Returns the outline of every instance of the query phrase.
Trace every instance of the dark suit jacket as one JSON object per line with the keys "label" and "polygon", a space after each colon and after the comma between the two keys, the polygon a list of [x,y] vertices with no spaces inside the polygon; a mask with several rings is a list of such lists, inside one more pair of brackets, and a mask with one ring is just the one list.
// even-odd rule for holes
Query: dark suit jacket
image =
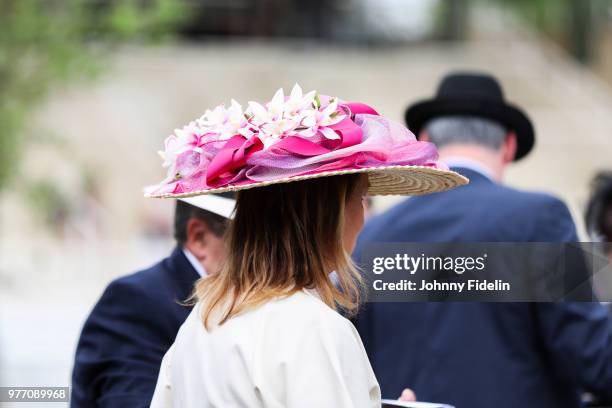
{"label": "dark suit jacket", "polygon": [[189,262],[180,248],[176,248],[169,257],[148,269],[113,281],[106,289],[86,321],[77,346],[72,382],[71,407],[80,407],[136,408],[149,406],[155,387],[161,361],[165,353],[173,343],[179,328],[190,312],[190,308],[177,304],[189,297],[193,285],[199,276]]}
{"label": "dark suit jacket", "polygon": [[[579,407],[581,391],[588,390],[612,400],[612,328],[604,307],[597,303],[368,303],[355,320],[385,398],[396,398],[405,387],[413,388],[420,400],[450,403],[458,408],[512,408],[523,407],[552,408]],[[565,204],[550,195],[524,192],[494,183],[479,173],[466,169],[456,169],[471,179],[470,184],[448,192],[410,198],[367,223],[360,237],[355,255],[356,259],[364,242],[522,242],[526,241],[543,242],[577,241],[574,224]]]}

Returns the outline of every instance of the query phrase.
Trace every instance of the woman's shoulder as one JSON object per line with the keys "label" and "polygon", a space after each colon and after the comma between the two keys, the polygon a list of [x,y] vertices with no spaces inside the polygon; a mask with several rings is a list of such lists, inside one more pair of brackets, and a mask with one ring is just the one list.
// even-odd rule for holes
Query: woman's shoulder
{"label": "woman's shoulder", "polygon": [[313,361],[317,359],[331,359],[339,364],[361,369],[370,367],[367,356],[360,338],[356,330],[350,321],[328,306],[314,294],[301,292],[284,299],[267,305],[267,311],[258,328],[261,335],[257,343],[262,356],[265,356],[266,365],[273,366],[295,363],[301,364],[304,360]]}
{"label": "woman's shoulder", "polygon": [[265,305],[265,319],[269,324],[282,327],[285,332],[289,330],[296,332],[317,329],[321,331],[347,335],[354,334],[352,324],[335,310],[323,302],[314,290],[302,290],[287,297],[276,300]]}
{"label": "woman's shoulder", "polygon": [[302,290],[285,297],[281,297],[267,302],[255,308],[236,315],[221,325],[213,325],[207,330],[202,323],[201,301],[195,306],[179,331],[179,337],[189,337],[193,335],[211,339],[223,337],[230,338],[234,341],[239,341],[243,337],[251,341],[260,336],[274,336],[278,339],[285,337],[301,336],[306,333],[314,330],[322,335],[326,333],[338,338],[346,338],[346,336],[358,336],[352,323],[322,301],[314,291],[308,290]]}
{"label": "woman's shoulder", "polygon": [[316,291],[305,289],[304,290],[298,291],[288,296],[279,298],[266,304],[270,312],[277,313],[281,312],[307,314],[311,316],[326,317],[328,318],[338,314],[335,310],[331,308],[321,300]]}

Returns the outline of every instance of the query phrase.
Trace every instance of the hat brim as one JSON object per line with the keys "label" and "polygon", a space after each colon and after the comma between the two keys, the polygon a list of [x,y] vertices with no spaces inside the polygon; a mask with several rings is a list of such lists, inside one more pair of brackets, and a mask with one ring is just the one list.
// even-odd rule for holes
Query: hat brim
{"label": "hat brim", "polygon": [[276,184],[292,182],[330,176],[363,173],[367,173],[369,180],[368,195],[419,195],[445,191],[463,185],[468,184],[469,180],[465,177],[453,171],[424,166],[409,166],[394,165],[386,166],[344,169],[296,176],[273,180],[224,187],[176,194],[168,193],[146,195],[150,198],[182,198],[233,191],[237,191]]}
{"label": "hat brim", "polygon": [[203,196],[179,197],[178,199],[191,205],[212,213],[216,214],[229,219],[233,218],[233,213],[236,202],[235,199],[218,195],[208,194],[210,195]]}
{"label": "hat brim", "polygon": [[405,112],[405,119],[407,126],[417,137],[427,122],[435,118],[445,116],[477,116],[494,120],[504,125],[507,129],[515,132],[517,139],[517,151],[513,161],[519,160],[524,157],[532,150],[535,141],[533,125],[525,113],[520,109],[510,104],[480,101],[476,100],[446,100],[435,99],[419,102],[409,107]]}

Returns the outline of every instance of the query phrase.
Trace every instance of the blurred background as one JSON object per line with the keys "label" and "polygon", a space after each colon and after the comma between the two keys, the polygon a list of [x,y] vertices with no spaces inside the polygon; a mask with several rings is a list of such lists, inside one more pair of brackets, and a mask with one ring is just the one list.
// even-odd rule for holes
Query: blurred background
{"label": "blurred background", "polygon": [[[157,153],[167,135],[212,107],[233,98],[241,102],[269,99],[280,86],[288,90],[298,81],[303,88],[370,104],[383,114],[401,122],[406,105],[433,95],[440,77],[453,68],[491,71],[504,85],[507,99],[524,108],[535,122],[537,143],[531,156],[510,168],[508,183],[521,188],[544,190],[565,199],[585,236],[582,221],[591,179],[598,171],[612,168],[612,1],[603,0],[98,0],[0,0],[0,386],[68,386],[73,355],[80,329],[93,304],[111,279],[147,266],[167,255],[173,246],[171,237],[174,202],[143,199],[142,187],[159,182],[165,174]],[[393,199],[376,199],[373,206],[377,212],[392,203]]]}

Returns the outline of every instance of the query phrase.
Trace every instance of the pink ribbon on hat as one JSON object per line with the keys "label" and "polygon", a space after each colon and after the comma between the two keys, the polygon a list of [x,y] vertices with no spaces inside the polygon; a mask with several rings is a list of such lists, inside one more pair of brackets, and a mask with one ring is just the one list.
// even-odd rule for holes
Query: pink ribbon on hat
{"label": "pink ribbon on hat", "polygon": [[[340,138],[338,143],[331,147],[321,145],[297,136],[289,136],[274,144],[271,149],[284,151],[299,156],[315,156],[327,153],[334,150],[355,145],[361,142],[363,138],[363,131],[351,118],[356,114],[363,114],[380,115],[371,107],[362,103],[347,103],[342,105],[350,110],[350,114],[339,122],[329,127],[337,133]],[[248,139],[241,135],[236,135],[229,139],[209,164],[206,174],[207,185],[216,187],[224,185],[234,179],[237,171],[245,166],[248,158],[256,152],[263,149],[263,144],[256,134]]]}
{"label": "pink ribbon on hat", "polygon": [[351,117],[356,114],[365,114],[380,115],[374,109],[367,105],[362,103],[348,103],[342,105],[349,109],[351,115],[346,117],[341,121],[329,127],[337,133],[340,137],[339,142],[332,147],[327,147],[313,142],[297,136],[289,136],[272,146],[272,149],[286,151],[290,153],[302,156],[315,156],[326,153],[339,148],[344,148],[355,145],[361,142],[363,138],[363,130],[355,123]]}
{"label": "pink ribbon on hat", "polygon": [[259,138],[255,135],[247,139],[241,135],[235,135],[229,139],[221,149],[211,161],[208,166],[206,174],[207,185],[214,186],[224,185],[224,181],[230,181],[235,175],[236,171],[243,167],[246,163],[248,157],[254,153],[264,148],[263,144]]}
{"label": "pink ribbon on hat", "polygon": [[329,127],[341,136],[341,140],[340,145],[336,148],[342,148],[354,145],[359,143],[362,141],[363,135],[362,129],[351,119],[357,114],[369,114],[379,116],[378,112],[366,104],[354,102],[355,103],[349,103],[342,105],[350,108],[351,117],[348,116],[338,123]]}

